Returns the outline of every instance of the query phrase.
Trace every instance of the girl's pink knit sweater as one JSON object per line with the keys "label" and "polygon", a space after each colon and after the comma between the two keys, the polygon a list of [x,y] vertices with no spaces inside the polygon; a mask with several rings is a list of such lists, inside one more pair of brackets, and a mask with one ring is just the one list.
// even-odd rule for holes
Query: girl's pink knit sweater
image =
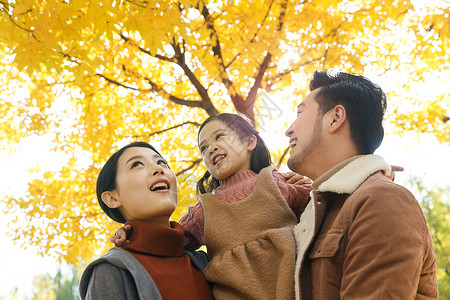
{"label": "girl's pink knit sweater", "polygon": [[[218,199],[226,203],[238,202],[247,198],[253,191],[255,187],[258,174],[250,170],[230,177],[220,181],[220,185],[216,190],[214,194]],[[185,249],[192,250],[196,249],[205,244],[204,237],[204,213],[202,203],[197,201],[195,205],[188,207],[188,212],[177,222],[182,225],[185,231],[185,236],[183,240],[183,245]],[[282,174],[275,170],[273,173],[274,180],[287,203],[297,217],[299,219],[306,206],[309,201],[309,193],[311,190],[311,184],[301,185],[288,184]]]}

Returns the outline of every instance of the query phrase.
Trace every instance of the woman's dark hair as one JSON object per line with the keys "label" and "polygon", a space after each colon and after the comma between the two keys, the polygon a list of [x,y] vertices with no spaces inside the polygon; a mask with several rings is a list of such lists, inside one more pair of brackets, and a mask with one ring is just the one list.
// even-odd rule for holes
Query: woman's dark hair
{"label": "woman's dark hair", "polygon": [[136,147],[148,148],[152,150],[162,157],[160,153],[153,147],[149,144],[145,142],[136,141],[138,142],[133,142],[123,147],[112,155],[107,161],[101,170],[99,174],[97,179],[96,190],[97,198],[101,208],[110,218],[117,222],[121,223],[125,223],[127,221],[125,219],[119,211],[118,208],[110,208],[102,201],[101,197],[103,192],[108,191],[113,191],[116,187],[117,164],[119,159],[123,152],[129,148]]}
{"label": "woman's dark hair", "polygon": [[310,91],[320,88],[315,98],[319,106],[319,110],[322,115],[339,104],[345,107],[353,141],[357,147],[360,154],[372,154],[380,145],[383,139],[384,131],[382,124],[383,119],[386,108],[386,95],[379,86],[375,84],[365,77],[341,72],[334,74],[324,71],[316,71],[310,83]]}
{"label": "woman's dark hair", "polygon": [[[248,119],[241,115],[229,113],[223,113],[218,115],[207,118],[199,128],[198,135],[206,124],[214,120],[218,120],[222,122],[230,129],[237,133],[238,136],[242,141],[253,135],[257,138],[257,143],[251,154],[250,163],[250,169],[256,173],[259,173],[262,169],[271,165],[272,163],[270,153],[266,145],[260,136],[258,131],[253,127]],[[197,194],[202,194],[212,192],[220,185],[218,180],[215,178],[207,171],[197,184]]]}

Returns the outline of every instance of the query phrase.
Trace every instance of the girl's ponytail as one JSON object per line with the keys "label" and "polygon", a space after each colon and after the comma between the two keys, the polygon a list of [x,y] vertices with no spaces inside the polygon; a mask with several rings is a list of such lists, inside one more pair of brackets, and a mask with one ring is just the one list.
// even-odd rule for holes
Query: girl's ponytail
{"label": "girl's ponytail", "polygon": [[210,193],[214,191],[219,185],[219,181],[213,177],[211,177],[211,174],[207,170],[206,172],[202,177],[197,183],[197,187],[196,189],[197,195],[206,193]]}

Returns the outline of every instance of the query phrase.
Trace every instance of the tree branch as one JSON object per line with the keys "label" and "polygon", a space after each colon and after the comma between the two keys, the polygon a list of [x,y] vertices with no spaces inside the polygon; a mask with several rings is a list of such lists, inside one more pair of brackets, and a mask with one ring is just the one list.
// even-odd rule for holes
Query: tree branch
{"label": "tree branch", "polygon": [[134,88],[136,87],[129,86],[125,84],[119,82],[119,81],[109,78],[103,74],[97,73],[95,75],[100,77],[104,79],[108,82],[117,86],[124,87],[122,88],[130,89],[135,91],[144,92],[150,92],[153,90]]}
{"label": "tree branch", "polygon": [[[255,42],[256,40],[257,35],[260,29],[264,27],[263,26],[268,16],[274,2],[274,0],[272,0],[261,22],[261,26],[257,28],[253,36],[250,40],[249,42],[250,44]],[[226,66],[227,69],[242,53],[242,51],[240,51]]]}
{"label": "tree branch", "polygon": [[[20,25],[12,18],[12,13],[6,12],[5,13],[8,17],[11,22],[12,23],[18,28],[30,34],[36,41],[40,42],[42,41],[38,40],[34,34],[33,30],[31,30]],[[22,13],[21,15],[25,14],[32,11],[33,10],[29,9],[28,10]],[[5,8],[7,3],[0,2],[3,6]]]}
{"label": "tree branch", "polygon": [[[300,68],[300,67],[305,66],[314,62],[322,59],[322,56],[315,58],[305,62],[299,63],[295,65],[289,69],[277,74],[276,75],[276,79],[280,79],[288,75],[292,72],[294,72]],[[266,86],[266,91],[269,92],[271,91],[272,84],[270,84]],[[275,77],[270,77],[266,80],[273,82],[275,81]],[[306,54],[305,57],[307,56]]]}
{"label": "tree branch", "polygon": [[183,52],[178,44],[173,37],[171,44],[174,50],[175,54],[173,57],[168,57],[161,55],[157,54],[153,55],[147,50],[143,48],[138,45],[131,39],[123,35],[123,33],[120,33],[120,37],[126,42],[130,43],[136,47],[142,52],[148,55],[167,62],[175,63],[181,67],[186,75],[194,86],[199,94],[201,101],[190,100],[186,100],[175,96],[168,93],[161,87],[152,81],[150,78],[146,77],[145,78],[152,86],[154,90],[159,92],[163,94],[169,100],[177,104],[184,105],[191,107],[198,107],[202,108],[210,115],[215,115],[219,114],[219,112],[212,103],[207,91],[195,75],[190,69],[185,62],[184,51]]}
{"label": "tree branch", "polygon": [[174,59],[169,57],[164,56],[159,54],[152,55],[149,50],[147,50],[138,45],[135,41],[130,38],[123,35],[123,33],[120,33],[119,35],[124,41],[133,45],[137,48],[142,52],[150,56],[152,56],[158,59],[169,62],[174,62]]}
{"label": "tree branch", "polygon": [[158,93],[166,99],[180,105],[185,105],[191,107],[197,107],[202,108],[206,110],[204,107],[204,103],[203,101],[191,100],[182,99],[167,92],[160,86],[147,77],[144,77],[147,82],[153,87],[150,91],[156,92]]}
{"label": "tree branch", "polygon": [[149,78],[144,78],[152,85],[152,89],[142,89],[133,87],[119,82],[110,78],[109,78],[102,74],[96,73],[96,75],[104,79],[108,82],[117,86],[136,91],[147,93],[152,92],[156,92],[166,99],[180,105],[184,105],[190,107],[196,107],[205,109],[203,101],[189,100],[183,99],[170,94],[166,92],[163,88],[152,82]]}
{"label": "tree branch", "polygon": [[269,53],[267,53],[260,67],[259,67],[257,75],[255,77],[255,81],[247,96],[246,100],[236,104],[242,105],[238,108],[236,105],[237,110],[244,113],[254,124],[254,113],[253,115],[254,104],[256,100],[257,92],[261,85],[262,80],[271,60],[272,55]]}
{"label": "tree branch", "polygon": [[[330,40],[331,41],[327,44],[332,45],[332,42],[337,35],[338,31],[342,25],[343,23],[341,22],[339,26],[338,26],[328,35],[325,37],[330,36],[331,36]],[[332,46],[329,46],[325,48],[325,52],[323,57],[324,57],[322,65],[323,69],[327,68],[326,67],[326,63],[328,55],[329,48]],[[322,38],[320,42],[324,41],[323,40]]]}
{"label": "tree branch", "polygon": [[214,56],[217,60],[217,62],[221,67],[222,70],[226,70],[221,50],[220,41],[216,29],[215,31],[214,21],[213,17],[210,14],[205,4],[203,2],[203,8],[201,12],[202,16],[204,17],[207,29],[210,31],[210,37],[212,44],[212,48]]}
{"label": "tree branch", "polygon": [[188,121],[174,126],[157,131],[154,132],[149,134],[137,135],[131,136],[134,138],[149,137],[163,133],[177,128],[186,125],[194,125],[200,127],[198,126],[202,125],[196,122]]}
{"label": "tree branch", "polygon": [[193,168],[201,162],[203,160],[200,158],[192,162],[192,164],[188,167],[180,171],[175,174],[177,177],[182,174]]}
{"label": "tree branch", "polygon": [[282,163],[288,152],[290,148],[291,147],[287,147],[284,151],[282,155],[277,164],[276,168],[279,169]]}
{"label": "tree branch", "polygon": [[[269,49],[260,66],[257,73],[254,78],[255,80],[248,94],[246,99],[238,104],[242,106],[244,114],[245,114],[254,122],[254,114],[253,110],[256,99],[257,92],[261,85],[262,81],[271,61],[272,55]],[[285,0],[281,5],[281,10],[278,18],[279,22],[276,31],[281,32],[283,28],[284,21],[287,8],[287,0]]]}
{"label": "tree branch", "polygon": [[[201,106],[210,116],[219,114],[219,111],[214,107],[206,89],[188,66],[185,61],[184,51],[182,51],[178,43],[173,39],[172,46],[175,52],[175,61],[183,70],[185,74],[189,79],[192,84],[193,84],[202,100],[201,101]],[[173,99],[172,101],[177,101],[177,99]]]}
{"label": "tree branch", "polygon": [[223,56],[221,51],[220,40],[214,25],[214,19],[210,14],[205,4],[203,4],[203,8],[200,12],[204,18],[207,28],[210,32],[210,39],[211,39],[213,55],[216,61],[218,68],[220,77],[222,82],[228,91],[228,92],[234,104],[236,99],[238,101],[243,98],[236,89],[235,85],[233,83],[229,78],[226,69]]}
{"label": "tree branch", "polygon": [[208,92],[185,62],[184,52],[173,38],[171,45],[173,47],[175,54],[173,57],[168,57],[157,54],[153,55],[147,50],[137,45],[132,39],[127,37],[120,33],[120,37],[125,41],[135,46],[142,52],[146,54],[165,61],[179,65],[196,89],[202,101],[192,100],[186,100],[168,93],[160,86],[147,77],[144,79],[152,86],[152,90],[145,90],[136,88],[120,83],[101,74],[97,74],[109,82],[122,87],[142,92],[149,92],[154,91],[159,93],[167,99],[177,104],[186,106],[203,108],[209,115],[216,115],[220,113],[214,106],[208,94]]}

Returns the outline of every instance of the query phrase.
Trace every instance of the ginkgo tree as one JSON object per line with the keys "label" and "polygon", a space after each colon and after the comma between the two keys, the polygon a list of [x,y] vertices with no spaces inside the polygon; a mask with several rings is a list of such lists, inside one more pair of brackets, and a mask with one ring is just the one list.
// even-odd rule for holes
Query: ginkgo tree
{"label": "ginkgo tree", "polygon": [[[58,171],[36,170],[36,179],[29,183],[25,196],[5,196],[6,210],[17,221],[10,225],[11,234],[24,245],[37,245],[42,253],[49,253],[73,263],[88,259],[109,247],[106,240],[120,225],[109,221],[99,208],[95,194],[95,181],[101,166],[112,153],[129,141],[144,140],[159,146],[178,176],[180,188],[180,198],[175,220],[183,214],[187,205],[195,202],[195,183],[204,171],[196,144],[197,128],[206,117],[223,112],[236,111],[246,115],[259,129],[270,118],[280,117],[271,113],[273,109],[280,111],[281,106],[293,110],[307,90],[307,78],[317,69],[335,69],[362,74],[369,70],[380,75],[401,71],[403,78],[389,95],[390,103],[388,119],[397,134],[411,129],[434,134],[441,143],[449,143],[450,133],[448,88],[427,99],[414,100],[413,82],[423,82],[434,75],[442,82],[449,73],[449,3],[439,0],[433,8],[417,8],[409,1],[388,0],[384,1],[278,0],[219,1],[173,0],[0,0],[0,78],[2,85],[0,93],[0,136],[2,148],[15,148],[24,137],[32,135],[50,135],[54,141],[54,151],[67,152],[67,161]],[[286,141],[280,136],[279,149],[272,149],[275,161],[281,164],[286,154]],[[289,120],[283,117],[279,126],[281,135]]]}

